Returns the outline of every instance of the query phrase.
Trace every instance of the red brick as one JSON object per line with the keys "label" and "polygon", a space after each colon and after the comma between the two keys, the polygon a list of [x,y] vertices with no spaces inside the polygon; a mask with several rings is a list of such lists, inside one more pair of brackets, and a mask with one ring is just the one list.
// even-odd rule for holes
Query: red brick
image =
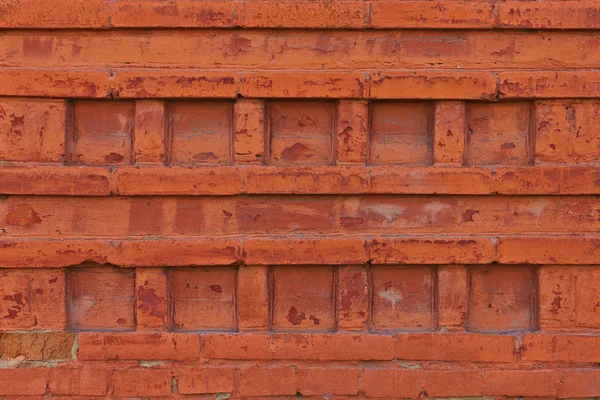
{"label": "red brick", "polygon": [[221,393],[233,392],[235,369],[228,367],[223,367],[187,368],[177,368],[174,372],[174,376],[177,382],[178,392],[183,395],[192,394]]}
{"label": "red brick", "polygon": [[372,19],[371,26],[375,28],[417,28],[421,29],[432,28],[438,29],[447,28],[453,29],[468,28],[480,29],[485,28],[492,28],[494,23],[493,12],[494,4],[486,2],[455,1],[440,3],[433,3],[426,1],[376,1],[371,5],[372,13]]}
{"label": "red brick", "polygon": [[276,366],[268,367],[256,365],[250,367],[244,368],[239,372],[241,373],[238,390],[242,396],[275,396],[296,395],[298,384],[297,367],[293,366]]}
{"label": "red brick", "polygon": [[137,309],[136,318],[138,330],[162,330],[166,328],[168,324],[167,315],[167,277],[163,268],[136,268],[136,305]]}
{"label": "red brick", "polygon": [[432,161],[433,103],[385,102],[376,102],[371,105],[371,126],[369,156],[369,163],[377,165],[383,164],[420,165],[430,165]]}
{"label": "red brick", "polygon": [[372,313],[371,322],[374,330],[404,329],[409,330],[427,330],[436,328],[433,318],[434,292],[434,278],[433,269],[428,266],[397,266],[393,267],[373,267],[372,272]]}
{"label": "red brick", "polygon": [[503,102],[505,103],[472,103],[467,106],[467,133],[465,161],[469,165],[526,165],[530,163],[532,152],[531,148],[530,127],[531,107],[529,103]]}
{"label": "red brick", "polygon": [[206,358],[237,360],[308,360],[322,361],[391,360],[394,356],[392,339],[391,335],[375,334],[308,334],[292,333],[260,334],[254,333],[250,334],[205,334],[205,354]]}
{"label": "red brick", "polygon": [[333,135],[335,108],[333,103],[312,101],[300,102],[278,102],[270,103],[268,107],[269,130],[269,164],[280,165],[330,165],[333,160]]}
{"label": "red brick", "polygon": [[106,333],[88,332],[79,334],[79,347],[78,358],[82,360],[197,360],[200,355],[200,339],[198,335],[192,334],[170,333]]}
{"label": "red brick", "polygon": [[234,106],[234,141],[233,145],[234,151],[234,160],[236,164],[262,164],[264,160],[265,134],[264,123],[265,125],[265,103],[259,100],[245,99],[238,99]]}
{"label": "red brick", "polygon": [[563,371],[562,370],[561,383],[558,389],[557,397],[562,398],[578,398],[595,397],[600,396],[600,370],[596,369],[568,369]]}
{"label": "red brick", "polygon": [[484,393],[488,395],[527,396],[553,396],[557,393],[555,372],[551,370],[492,370],[484,372]]}
{"label": "red brick", "polygon": [[496,96],[496,80],[491,74],[483,72],[390,72],[386,71],[372,74],[370,97],[374,99],[436,99],[440,100],[451,99],[490,99]]}
{"label": "red brick", "polygon": [[556,72],[544,71],[525,72],[517,71],[503,72],[498,74],[499,87],[498,89],[500,98],[596,98],[600,92],[600,73],[596,71],[560,71]]}
{"label": "red brick", "polygon": [[437,371],[432,370],[424,372],[424,384],[425,392],[430,396],[436,397],[467,396],[481,396],[483,393],[483,373],[479,370],[461,370],[451,371],[441,370]]}
{"label": "red brick", "polygon": [[583,1],[563,1],[549,2],[543,5],[533,1],[509,1],[498,4],[497,18],[499,22],[499,27],[534,29],[596,29],[600,28],[600,23],[596,17],[597,11],[600,6],[600,2],[592,0]]}
{"label": "red brick", "polygon": [[270,345],[271,338],[269,334],[236,334],[217,333],[213,334],[206,334],[204,337],[204,356],[208,358],[242,360],[263,360],[271,358]]}
{"label": "red brick", "polygon": [[4,67],[0,73],[0,80],[3,84],[0,88],[0,95],[7,96],[24,96],[57,97],[71,98],[75,97],[96,98],[103,98],[108,97],[109,89],[109,73],[102,71],[89,71],[81,70],[77,71],[69,70],[57,70],[49,71],[45,69],[38,69],[34,70],[26,69],[13,69]]}
{"label": "red brick", "polygon": [[348,334],[341,333],[335,334],[306,334],[286,333],[284,334],[274,334],[271,349],[273,359],[296,360],[341,361],[358,360],[362,361],[377,360],[391,360],[394,356],[392,336],[382,334],[360,334],[356,333]]}
{"label": "red brick", "polygon": [[23,359],[26,361],[38,361],[61,360],[71,359],[74,340],[74,334],[67,332],[36,332],[28,333],[8,331],[4,333],[0,333],[0,360],[8,360]]}
{"label": "red brick", "polygon": [[255,1],[242,4],[241,25],[246,28],[286,27],[303,28],[358,28],[364,25],[365,11],[363,3],[358,1],[345,1],[335,4],[325,1],[306,2],[299,0],[293,0],[285,2],[265,1]]}
{"label": "red brick", "polygon": [[161,168],[157,167],[145,169],[139,168],[123,168],[117,170],[115,181],[120,195],[174,195],[178,194],[187,195],[214,194],[236,194],[241,186],[241,177],[233,167],[207,167],[194,169],[184,168]]}
{"label": "red brick", "polygon": [[160,0],[153,0],[141,2],[134,0],[116,0],[111,8],[110,19],[111,25],[115,27],[170,27],[174,28],[187,27],[193,28],[208,27],[233,27],[237,20],[235,11],[239,12],[239,3],[232,1],[222,1],[198,2],[191,0],[178,0],[176,4],[166,3]]}
{"label": "red brick", "polygon": [[366,96],[366,87],[367,79],[364,74],[357,72],[296,72],[292,74],[285,71],[263,71],[261,72],[244,72],[241,79],[240,94],[245,97],[270,98],[360,98]]}
{"label": "red brick", "polygon": [[283,238],[277,239],[266,238],[262,239],[248,239],[244,241],[244,259],[247,264],[272,265],[282,265],[305,264],[315,265],[332,264],[360,264],[367,261],[366,249],[363,240],[357,239],[293,239]]}
{"label": "red brick", "polygon": [[18,271],[4,271],[0,273],[3,283],[0,287],[0,327],[2,330],[11,329],[32,329],[35,325],[35,315],[32,303],[31,284],[31,276],[25,273]]}
{"label": "red brick", "polygon": [[369,282],[367,271],[364,267],[358,266],[343,266],[338,269],[337,305],[338,319],[338,330],[351,331],[361,331],[366,330],[369,315],[369,305],[370,301]]}
{"label": "red brick", "polygon": [[165,105],[163,101],[147,100],[140,100],[135,103],[135,121],[134,142],[133,146],[134,150],[134,159],[136,163],[155,163],[160,164],[164,163],[165,159]]}
{"label": "red brick", "polygon": [[110,370],[106,367],[86,366],[76,366],[72,367],[59,367],[51,369],[49,390],[51,394],[56,395],[100,396],[105,396],[108,390]]}
{"label": "red brick", "polygon": [[534,328],[534,270],[526,266],[483,266],[479,267],[471,267],[470,274],[469,315],[468,325],[469,329],[479,331],[502,331],[525,330]]}
{"label": "red brick", "polygon": [[209,268],[179,269],[174,269],[171,273],[170,279],[171,299],[173,303],[173,323],[175,328],[182,330],[219,329],[224,330],[231,330],[236,328],[236,305],[235,300],[236,270],[229,268]]}
{"label": "red brick", "polygon": [[65,101],[10,99],[0,99],[0,161],[9,161],[62,162],[65,149],[65,130],[66,110]]}
{"label": "red brick", "polygon": [[171,396],[171,374],[169,370],[163,369],[149,369],[135,368],[133,369],[113,371],[114,389],[113,394],[116,396],[127,396],[131,397],[146,396]]}
{"label": "red brick", "polygon": [[590,237],[552,237],[545,235],[546,236],[528,237],[501,237],[498,241],[498,258],[499,262],[508,264],[515,263],[550,264],[594,264],[597,258],[600,253],[596,238]]}
{"label": "red brick", "polygon": [[439,333],[397,333],[395,337],[395,356],[402,359],[415,360],[460,361],[489,362],[510,362],[515,360],[515,339],[511,336],[483,334]]}
{"label": "red brick", "polygon": [[238,74],[234,72],[198,70],[146,69],[132,69],[115,70],[112,80],[111,88],[113,96],[121,98],[234,98],[238,89]]}
{"label": "red brick", "polygon": [[134,328],[135,318],[134,313],[135,303],[135,287],[134,272],[108,267],[101,267],[75,268],[69,271],[68,280],[69,289],[68,308],[68,320],[70,328],[79,329],[99,329],[128,330]]}
{"label": "red brick", "polygon": [[435,103],[435,112],[433,134],[433,159],[435,164],[461,166],[464,160],[465,148],[466,120],[465,102],[449,101],[443,101]]}
{"label": "red brick", "polygon": [[233,107],[232,103],[224,101],[212,101],[210,102],[177,102],[169,104],[169,113],[171,144],[170,165],[179,165],[228,164],[232,162],[232,156],[231,152],[232,142]]}
{"label": "red brick", "polygon": [[467,317],[468,297],[468,272],[466,266],[456,265],[438,266],[437,275],[437,288],[438,292],[437,299],[437,312],[438,326],[450,330],[459,330],[464,329]]}
{"label": "red brick", "polygon": [[87,101],[77,101],[73,106],[73,130],[68,157],[70,163],[78,165],[85,164],[111,164],[123,165],[130,164],[132,160],[132,149],[134,122],[134,102],[109,102]]}
{"label": "red brick", "polygon": [[595,363],[600,362],[600,337],[596,336],[575,335],[533,334],[527,334],[523,336],[522,347],[522,359],[526,361],[567,361],[579,363],[584,362],[591,362]]}
{"label": "red brick", "polygon": [[297,375],[299,392],[304,396],[316,396],[324,394],[349,395],[357,395],[359,391],[359,370],[353,367],[347,368],[339,368],[328,366],[326,367],[305,367],[298,370]]}
{"label": "red brick", "polygon": [[416,398],[421,391],[423,384],[423,376],[422,372],[416,369],[384,369],[366,368],[364,372],[363,385],[364,391],[367,397]]}
{"label": "red brick", "polygon": [[365,164],[367,155],[367,144],[368,134],[367,130],[369,122],[369,107],[367,102],[362,100],[341,100],[338,105],[337,110],[337,137],[336,141],[337,145],[337,165],[354,164]]}
{"label": "red brick", "polygon": [[17,369],[0,369],[0,395],[19,395],[24,396],[42,394],[46,393],[46,388],[50,371],[50,368],[21,368]]}
{"label": "red brick", "polygon": [[536,122],[535,159],[536,163],[589,163],[598,161],[597,149],[600,145],[600,135],[593,127],[600,124],[600,102],[591,101],[546,101],[536,103],[535,108]]}
{"label": "red brick", "polygon": [[298,331],[307,330],[326,331],[335,327],[334,310],[334,297],[333,293],[334,275],[332,268],[328,267],[307,267],[301,268],[275,267],[273,271],[273,328],[279,330],[291,330]]}
{"label": "red brick", "polygon": [[269,330],[269,272],[267,267],[259,266],[241,266],[238,271],[237,280],[238,324],[239,331]]}

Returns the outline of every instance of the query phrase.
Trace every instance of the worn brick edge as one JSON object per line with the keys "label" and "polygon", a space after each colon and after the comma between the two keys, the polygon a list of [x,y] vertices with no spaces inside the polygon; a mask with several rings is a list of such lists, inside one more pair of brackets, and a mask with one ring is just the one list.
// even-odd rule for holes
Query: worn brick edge
{"label": "worn brick edge", "polygon": [[530,29],[600,29],[600,20],[596,17],[600,4],[598,0],[545,2],[531,1],[445,1],[438,3],[427,1],[366,1],[344,0],[335,2],[323,1],[292,0],[284,2],[273,0],[230,1],[224,0],[203,1],[179,0],[176,6],[168,5],[159,0],[138,1],[134,0],[76,0],[60,5],[41,0],[22,0],[15,4],[9,4],[1,10],[0,29],[66,29],[165,28],[183,27],[188,28],[304,28],[353,29],[376,28],[433,29],[486,29],[499,28]]}
{"label": "worn brick edge", "polygon": [[378,236],[372,235],[350,236],[276,236],[253,236],[211,238],[199,237],[115,238],[75,238],[58,239],[36,238],[0,238],[0,268],[51,268],[78,265],[86,262],[107,263],[125,267],[181,266],[274,265],[289,265],[434,264],[488,264],[492,263],[534,265],[596,265],[600,252],[600,235],[513,235],[491,236]]}
{"label": "worn brick edge", "polygon": [[587,195],[600,193],[600,166],[565,166],[479,167],[332,166],[318,167],[272,167],[259,165],[204,167],[193,168],[157,166],[95,167],[91,166],[25,165],[16,164],[0,166],[0,195],[136,196],[157,195],[225,195],[250,194],[445,194],[468,195]]}

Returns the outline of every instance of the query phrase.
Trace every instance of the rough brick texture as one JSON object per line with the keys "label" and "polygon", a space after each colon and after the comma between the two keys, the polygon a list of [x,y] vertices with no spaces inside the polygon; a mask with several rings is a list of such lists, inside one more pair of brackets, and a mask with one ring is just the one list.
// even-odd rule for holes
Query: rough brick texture
{"label": "rough brick texture", "polygon": [[600,399],[600,107],[600,1],[594,0],[68,0],[0,0],[0,398],[8,400],[87,399],[401,399]]}

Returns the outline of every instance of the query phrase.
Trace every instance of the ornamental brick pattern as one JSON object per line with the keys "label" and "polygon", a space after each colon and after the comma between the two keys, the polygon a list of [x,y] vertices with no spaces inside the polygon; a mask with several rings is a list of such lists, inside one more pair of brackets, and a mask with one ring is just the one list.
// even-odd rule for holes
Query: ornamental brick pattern
{"label": "ornamental brick pattern", "polygon": [[600,1],[591,0],[540,1],[402,0],[4,0],[0,4],[0,399],[91,399],[395,399],[399,398],[564,399],[600,397],[600,129]]}

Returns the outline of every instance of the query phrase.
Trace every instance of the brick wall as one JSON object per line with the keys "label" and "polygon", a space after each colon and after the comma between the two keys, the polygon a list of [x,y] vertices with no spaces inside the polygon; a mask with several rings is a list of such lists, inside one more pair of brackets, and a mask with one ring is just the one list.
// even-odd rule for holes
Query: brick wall
{"label": "brick wall", "polygon": [[496,398],[587,398],[600,396],[600,168],[600,1],[579,1],[240,0],[228,1],[160,0],[2,0],[0,10],[0,399],[107,399],[138,398],[217,399]]}

